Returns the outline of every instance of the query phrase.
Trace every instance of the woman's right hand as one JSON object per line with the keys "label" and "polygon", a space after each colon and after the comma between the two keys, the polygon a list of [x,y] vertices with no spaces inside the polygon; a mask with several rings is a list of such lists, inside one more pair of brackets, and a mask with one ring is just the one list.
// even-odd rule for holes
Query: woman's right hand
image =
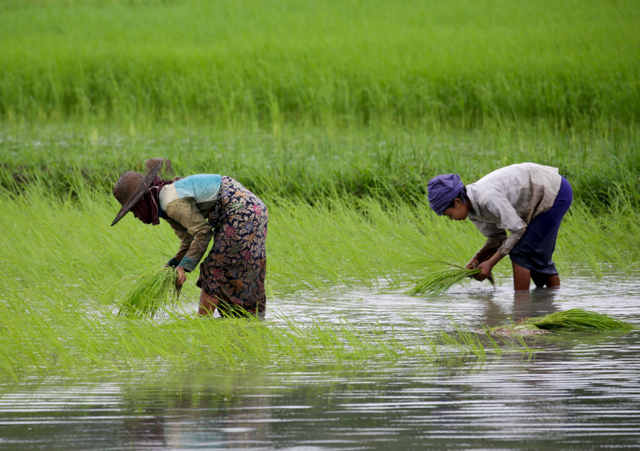
{"label": "woman's right hand", "polygon": [[479,260],[474,257],[466,264],[465,268],[468,269],[476,269],[480,263]]}
{"label": "woman's right hand", "polygon": [[176,269],[176,270],[178,274],[178,278],[176,282],[176,286],[181,287],[184,283],[185,282],[187,277],[184,268],[180,266],[179,265]]}
{"label": "woman's right hand", "polygon": [[[179,266],[175,268],[177,273],[178,273],[178,277],[176,280],[175,284],[178,289],[180,289],[186,280],[186,275],[185,271],[183,267]],[[171,267],[170,265],[166,264],[162,266],[165,267]]]}

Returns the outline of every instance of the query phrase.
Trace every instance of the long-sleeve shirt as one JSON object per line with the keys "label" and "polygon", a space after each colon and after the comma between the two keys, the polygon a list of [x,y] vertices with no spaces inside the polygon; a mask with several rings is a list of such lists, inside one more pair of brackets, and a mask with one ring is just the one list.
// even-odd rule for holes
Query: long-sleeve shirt
{"label": "long-sleeve shirt", "polygon": [[484,246],[476,253],[476,258],[490,249],[497,249],[498,254],[502,256],[509,254],[515,245],[522,237],[532,219],[551,208],[558,194],[562,180],[557,168],[530,163],[521,163],[501,168],[466,186],[467,195],[472,207],[467,216],[487,239]]}
{"label": "long-sleeve shirt", "polygon": [[222,176],[210,174],[199,174],[186,177],[163,187],[159,194],[160,206],[163,218],[169,223],[180,240],[181,244],[177,254],[167,263],[171,266],[181,266],[188,272],[193,271],[206,251],[213,236],[213,230],[206,218],[209,212],[218,200]]}

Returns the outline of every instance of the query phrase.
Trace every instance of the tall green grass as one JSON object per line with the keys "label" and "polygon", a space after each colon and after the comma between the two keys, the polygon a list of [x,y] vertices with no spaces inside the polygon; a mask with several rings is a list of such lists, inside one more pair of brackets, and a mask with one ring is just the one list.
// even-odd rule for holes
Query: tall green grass
{"label": "tall green grass", "polygon": [[[33,184],[25,194],[12,198],[4,194],[0,203],[0,226],[5,232],[1,239],[4,258],[0,265],[4,275],[0,287],[0,332],[4,338],[0,353],[0,375],[19,381],[26,377],[59,374],[72,377],[92,371],[115,372],[165,370],[184,371],[204,367],[241,368],[245,365],[288,366],[328,363],[336,365],[378,360],[417,359],[427,362],[466,355],[481,358],[488,352],[502,352],[495,343],[475,342],[465,330],[428,334],[405,333],[382,330],[379,325],[345,320],[338,324],[316,321],[311,324],[298,323],[295,319],[276,317],[276,322],[252,320],[209,320],[169,309],[170,318],[152,320],[117,317],[118,299],[124,299],[130,287],[116,284],[125,276],[140,274],[147,269],[159,268],[179,245],[168,226],[149,227],[126,216],[116,227],[109,227],[110,219],[118,208],[113,199],[87,189],[78,191],[78,198],[64,201],[52,197],[41,185]],[[268,295],[311,286],[322,289],[340,280],[351,284],[376,283],[373,279],[389,269],[393,256],[388,254],[376,264],[370,257],[379,252],[371,247],[361,247],[335,232],[342,226],[352,228],[364,221],[344,204],[335,203],[329,211],[303,204],[288,211],[288,207],[270,203],[271,230],[269,241]],[[198,295],[191,275],[181,294],[185,302],[192,301],[191,311],[195,312]],[[390,219],[376,211],[374,201],[370,221]],[[381,222],[380,232],[396,222],[405,218],[394,218],[391,223]],[[324,263],[325,256],[339,248],[343,250]],[[394,225],[390,228],[400,237],[402,232]],[[318,248],[324,248],[323,254],[312,255]],[[372,237],[377,232],[372,228],[366,233]]]}
{"label": "tall green grass", "polygon": [[447,2],[372,0],[325,1],[264,0],[180,1],[143,0],[13,1],[0,4],[0,118],[8,121],[113,118],[123,122],[163,120],[170,123],[267,124],[276,130],[285,123],[347,124],[392,123],[473,127],[505,122],[546,123],[562,129],[637,123],[640,103],[640,36],[640,13],[634,0],[557,1],[457,0]]}
{"label": "tall green grass", "polygon": [[[406,336],[367,323],[301,324],[280,317],[279,323],[170,317],[160,321],[119,318],[114,312],[130,286],[117,286],[118,280],[158,269],[179,246],[169,226],[146,227],[128,216],[115,227],[108,227],[120,207],[108,192],[123,170],[142,170],[146,157],[171,158],[176,174],[219,173],[235,177],[266,201],[270,212],[268,295],[304,290],[336,290],[338,286],[410,286],[435,268],[412,265],[417,260],[445,260],[463,264],[484,241],[470,223],[455,224],[435,216],[426,203],[426,180],[441,172],[458,172],[467,184],[502,166],[527,160],[555,166],[572,182],[576,200],[562,227],[555,259],[563,275],[580,268],[601,276],[605,270],[638,272],[640,152],[638,144],[640,11],[632,0],[558,1],[455,0],[451,2],[356,0],[320,2],[284,0],[163,1],[159,0],[5,0],[0,5],[0,242],[2,248],[0,294],[0,374],[18,381],[35,373],[76,375],[90,370],[125,371],[141,368],[242,367],[246,364],[277,365],[415,358],[431,361],[452,354],[481,356],[501,349],[456,326],[452,332]],[[197,290],[189,279],[182,296],[197,302]],[[499,277],[510,269],[503,263],[494,270]]]}
{"label": "tall green grass", "polygon": [[640,136],[634,127],[607,130],[563,133],[544,127],[523,126],[515,129],[498,127],[467,132],[390,126],[377,128],[355,127],[345,128],[284,126],[276,134],[260,129],[247,128],[227,130],[203,126],[167,128],[158,124],[141,127],[82,124],[37,124],[21,126],[5,124],[0,127],[0,185],[14,193],[20,193],[30,181],[40,180],[52,192],[64,197],[74,193],[78,185],[85,185],[109,193],[115,180],[126,170],[144,171],[144,161],[151,157],[171,158],[176,175],[183,176],[196,173],[220,173],[234,177],[259,196],[304,200],[311,203],[338,196],[374,197],[392,202],[425,203],[427,180],[440,173],[458,172],[465,183],[474,182],[489,172],[505,165],[527,161],[554,166],[571,181],[575,197],[596,212],[625,205],[640,207]]}
{"label": "tall green grass", "polygon": [[[304,288],[325,289],[337,286],[377,285],[382,279],[397,285],[410,284],[439,267],[435,264],[417,268],[414,262],[443,260],[463,264],[483,245],[484,239],[470,222],[453,222],[435,215],[426,204],[387,203],[371,198],[329,198],[311,205],[305,201],[265,197],[270,213],[268,249],[269,263],[267,286],[271,294]],[[128,214],[115,228],[109,226],[120,206],[112,196],[77,186],[77,198],[60,199],[51,195],[44,184],[31,184],[28,191],[19,196],[0,194],[0,222],[3,256],[0,267],[5,275],[1,287],[6,300],[14,293],[27,290],[29,297],[38,296],[42,287],[52,287],[52,281],[58,281],[56,288],[68,298],[113,301],[113,296],[107,296],[106,289],[125,277],[136,276],[151,268],[160,268],[177,250],[179,244],[169,225],[146,226]],[[637,272],[640,259],[639,229],[640,219],[637,209],[594,215],[577,202],[563,222],[555,257],[563,275],[573,270],[575,265],[600,275],[607,267],[619,271]],[[510,272],[509,263],[500,263],[495,269],[496,276]],[[197,296],[197,292],[189,292],[195,279],[185,285],[186,296]]]}
{"label": "tall green grass", "polygon": [[449,332],[425,332],[385,330],[374,324],[355,324],[346,320],[331,324],[318,320],[306,325],[283,317],[274,322],[264,322],[257,319],[211,319],[191,317],[158,322],[126,319],[107,314],[98,315],[69,309],[53,300],[33,303],[15,299],[0,304],[0,313],[4,319],[10,314],[12,321],[2,321],[3,345],[0,351],[0,380],[9,379],[20,381],[25,378],[61,375],[68,377],[80,377],[90,372],[113,373],[165,371],[183,372],[212,367],[236,370],[248,365],[272,368],[290,368],[329,365],[343,367],[381,360],[392,362],[407,359],[431,363],[447,360],[471,358],[484,359],[488,353],[499,355],[506,351],[531,352],[526,343],[486,340],[461,326]]}

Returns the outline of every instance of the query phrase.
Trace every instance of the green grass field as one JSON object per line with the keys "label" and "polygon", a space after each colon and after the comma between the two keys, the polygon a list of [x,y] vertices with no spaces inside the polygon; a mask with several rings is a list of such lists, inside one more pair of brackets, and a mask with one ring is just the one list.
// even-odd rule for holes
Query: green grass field
{"label": "green grass field", "polygon": [[[611,271],[636,275],[640,258],[640,141],[638,131],[640,103],[640,10],[635,1],[455,0],[450,2],[369,0],[326,1],[196,0],[5,0],[0,2],[0,239],[2,248],[0,294],[0,376],[18,380],[35,375],[61,374],[74,377],[92,369],[117,372],[147,368],[238,367],[250,362],[266,366],[265,355],[276,355],[283,364],[394,358],[401,355],[433,361],[443,343],[479,357],[486,351],[457,328],[452,336],[419,336],[420,346],[409,350],[401,337],[384,341],[376,326],[320,323],[301,329],[294,319],[279,326],[229,323],[211,330],[201,319],[163,323],[117,318],[112,310],[135,276],[162,265],[179,247],[169,226],[149,228],[128,217],[114,228],[108,227],[119,207],[109,192],[123,170],[144,170],[144,160],[153,157],[171,158],[176,175],[219,173],[235,177],[269,205],[268,296],[305,290],[336,292],[337,287],[369,286],[405,290],[434,269],[433,259],[464,264],[484,242],[471,223],[452,223],[431,212],[426,201],[426,181],[439,173],[456,172],[466,184],[501,166],[526,161],[556,166],[571,181],[576,199],[562,227],[555,259],[563,276],[584,272],[599,277]],[[498,281],[509,274],[508,262],[495,267]],[[198,294],[191,279],[183,298],[195,300]]]}
{"label": "green grass field", "polygon": [[93,118],[132,122],[204,123],[225,126],[261,124],[277,127],[288,122],[340,125],[394,123],[427,126],[477,127],[488,123],[533,122],[564,128],[637,124],[640,108],[640,10],[634,0],[555,1],[457,0],[446,2],[414,0],[395,2],[388,0],[305,1],[223,0],[219,1],[105,0],[4,0],[0,6],[0,116],[8,121]]}

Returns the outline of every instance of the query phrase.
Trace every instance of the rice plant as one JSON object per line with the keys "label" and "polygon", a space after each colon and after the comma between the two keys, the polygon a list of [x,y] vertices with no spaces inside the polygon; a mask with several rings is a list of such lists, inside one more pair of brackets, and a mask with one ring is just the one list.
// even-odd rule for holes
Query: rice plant
{"label": "rice plant", "polygon": [[169,267],[164,267],[159,270],[152,269],[143,274],[137,281],[121,303],[118,312],[118,316],[125,317],[153,317],[159,310],[164,308],[174,300],[177,301],[180,292],[176,286],[177,274],[176,269]]}
{"label": "rice plant", "polygon": [[189,123],[199,119],[218,124],[264,123],[276,129],[288,121],[336,124],[347,122],[368,123],[391,121],[420,125],[433,123],[470,127],[516,119],[547,122],[562,128],[601,122],[636,124],[639,110],[639,10],[635,1],[594,0],[582,3],[530,0],[520,2],[456,0],[445,2],[370,0],[365,8],[358,2],[332,2],[272,0],[266,8],[264,0],[230,1],[100,1],[4,0],[0,16],[0,117],[8,120],[107,117],[123,120],[159,119]]}
{"label": "rice plant", "polygon": [[[418,281],[414,288],[406,293],[413,296],[418,295],[424,295],[435,296],[445,292],[454,285],[474,276],[481,273],[481,269],[468,269],[457,265],[449,264],[450,268],[432,272],[425,277]],[[493,286],[494,281],[492,276],[489,276],[488,279]]]}
{"label": "rice plant", "polygon": [[486,329],[489,334],[539,334],[574,331],[625,331],[636,329],[636,325],[619,320],[600,313],[590,311],[579,308],[575,308],[569,310],[553,313],[539,317],[521,319],[513,324],[508,326],[503,326]]}

